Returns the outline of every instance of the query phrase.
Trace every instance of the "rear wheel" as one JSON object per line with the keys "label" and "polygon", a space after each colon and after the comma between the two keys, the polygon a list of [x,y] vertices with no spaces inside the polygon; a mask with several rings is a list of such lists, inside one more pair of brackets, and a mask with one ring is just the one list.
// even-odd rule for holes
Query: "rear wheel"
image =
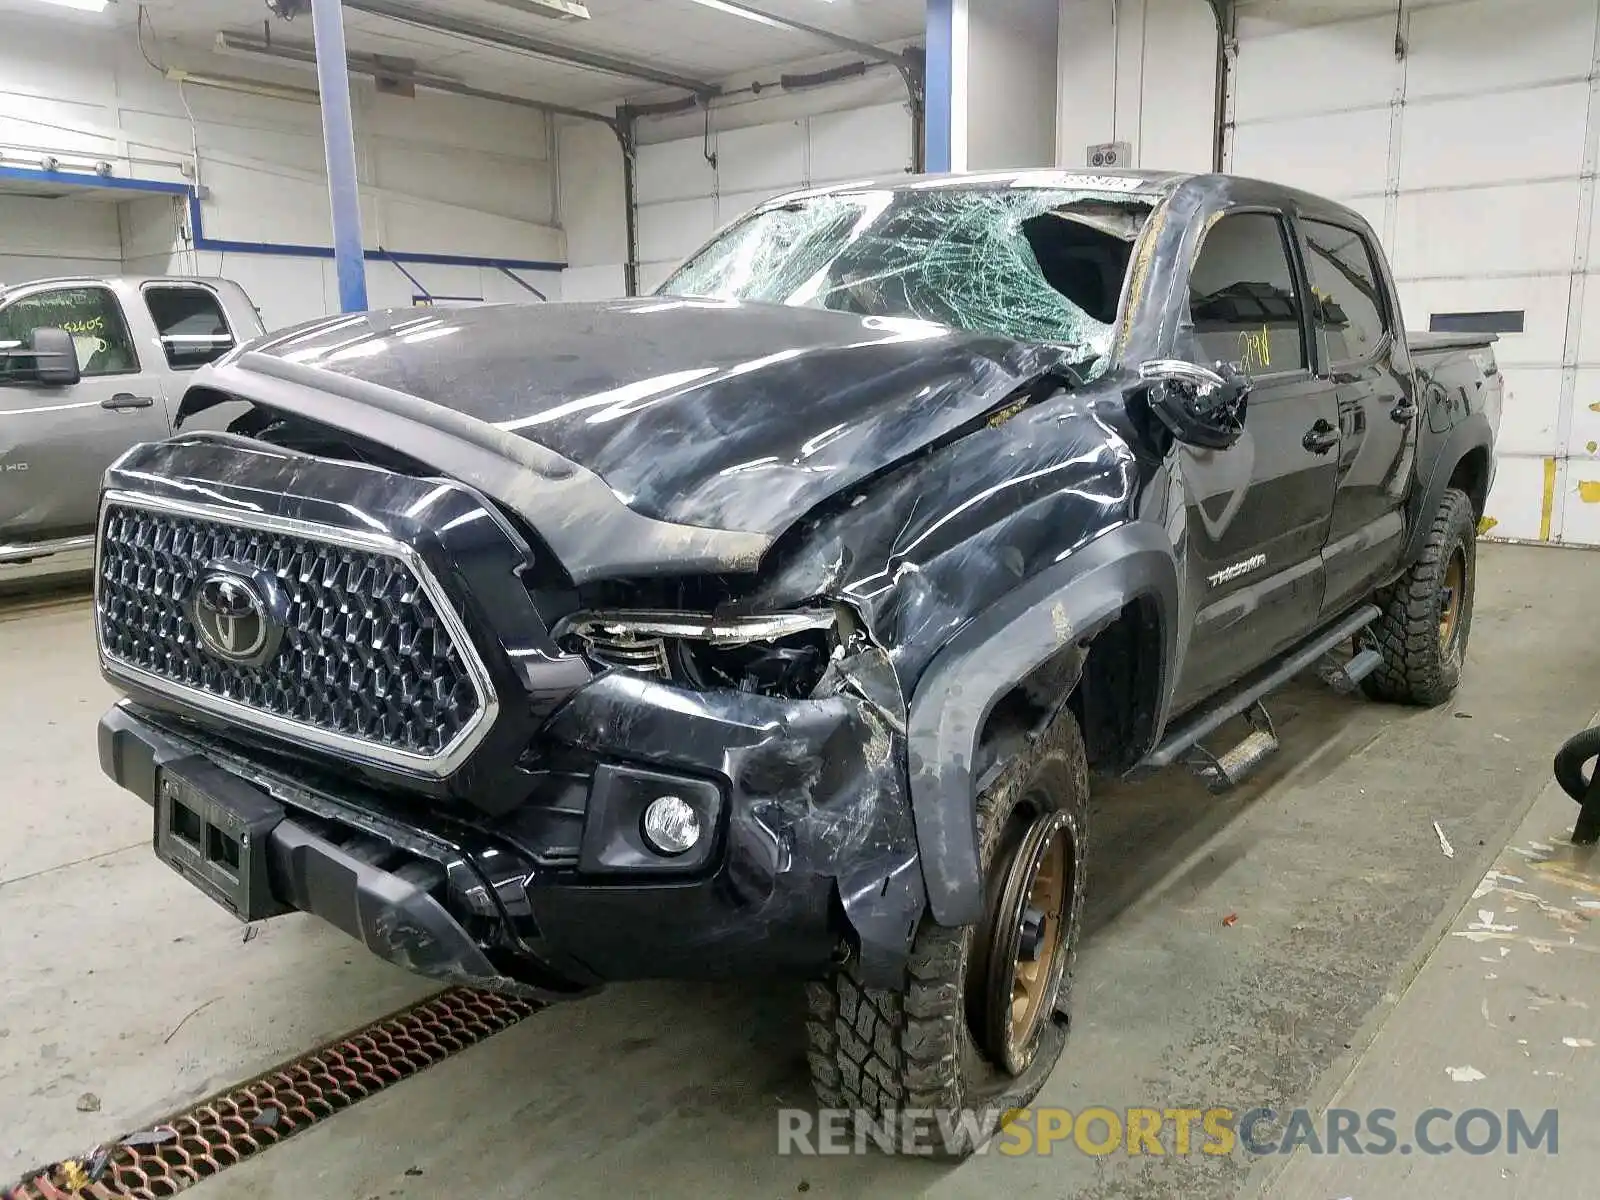
{"label": "rear wheel", "polygon": [[1064,711],[1031,749],[1017,756],[978,800],[977,815],[986,900],[985,919],[965,928],[943,928],[926,916],[916,935],[905,986],[889,989],[865,987],[848,965],[808,987],[809,1061],[818,1099],[825,1108],[844,1109],[873,1126],[874,1140],[906,1152],[961,1157],[974,1152],[996,1129],[999,1113],[1028,1104],[1048,1076],[1065,1044],[1072,969],[1082,918],[1088,792],[1086,756],[1076,720]]}
{"label": "rear wheel", "polygon": [[1471,627],[1475,578],[1476,522],[1470,499],[1464,492],[1447,490],[1432,523],[1419,559],[1393,584],[1377,593],[1376,599],[1383,611],[1371,630],[1383,659],[1382,665],[1362,682],[1367,695],[1383,700],[1430,706],[1446,703],[1457,691]]}

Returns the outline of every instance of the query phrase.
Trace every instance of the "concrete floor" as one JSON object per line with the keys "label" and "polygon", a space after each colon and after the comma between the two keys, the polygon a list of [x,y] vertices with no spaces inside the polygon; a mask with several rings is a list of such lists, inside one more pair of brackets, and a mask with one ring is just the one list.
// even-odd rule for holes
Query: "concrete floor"
{"label": "concrete floor", "polygon": [[[1593,1083],[1600,1043],[1600,996],[1595,988],[1600,951],[1600,849],[1569,844],[1577,806],[1552,782],[1454,921],[1426,965],[1337,1090],[1332,1104],[1362,1113],[1385,1106],[1412,1117],[1436,1106],[1457,1114],[1484,1108],[1506,1123],[1509,1110],[1521,1108],[1528,1128],[1535,1128],[1546,1110],[1557,1110],[1558,1153],[1469,1155],[1458,1145],[1445,1154],[1404,1153],[1379,1156],[1297,1156],[1269,1191],[1276,1200],[1322,1200],[1326,1197],[1455,1196],[1544,1198],[1593,1194],[1596,1163],[1592,1132],[1600,1123],[1600,1092]],[[1442,1118],[1427,1126],[1429,1143],[1452,1143],[1455,1120]],[[1478,1118],[1468,1134],[1468,1144],[1489,1146],[1493,1127]],[[1395,1122],[1404,1141],[1415,1137],[1412,1120]]]}
{"label": "concrete floor", "polygon": [[[1471,1094],[1478,1105],[1532,1104],[1524,1094],[1494,1090],[1505,1060],[1528,1048],[1524,1068],[1562,1071],[1573,1106],[1585,1050],[1505,1041],[1525,983],[1515,972],[1550,957],[1567,974],[1538,982],[1552,997],[1581,995],[1590,954],[1543,955],[1516,941],[1503,969],[1480,961],[1500,948],[1462,936],[1481,907],[1536,939],[1551,922],[1534,900],[1475,893],[1491,867],[1527,879],[1501,853],[1547,783],[1551,753],[1600,706],[1600,654],[1585,601],[1600,568],[1593,554],[1485,545],[1468,677],[1455,705],[1423,712],[1389,708],[1298,684],[1272,705],[1286,748],[1254,781],[1220,801],[1180,773],[1098,791],[1088,937],[1080,963],[1075,1031],[1067,1056],[1037,1103],[1071,1108],[1308,1106],[1461,1104],[1443,1067],[1472,1064],[1489,1076]],[[150,857],[147,809],[99,776],[93,719],[113,697],[95,673],[87,605],[77,601],[0,610],[0,906],[0,1180],[145,1123],[426,993],[429,988],[303,917],[268,923],[247,943],[239,926]],[[1222,1197],[1262,1190],[1292,1198],[1396,1195],[1400,1159],[1368,1160],[1365,1174],[1337,1174],[1331,1159],[1086,1156],[1065,1145],[1048,1157],[987,1155],[955,1168],[870,1155],[804,1159],[777,1156],[777,1108],[809,1105],[794,987],[637,985],[548,1011],[202,1185],[202,1196],[341,1197],[679,1195]],[[1410,1176],[1406,1194],[1487,1196],[1530,1171],[1527,1159],[1452,1161],[1453,1176]],[[1595,1038],[1590,1011],[1552,999],[1540,1019],[1564,1036]],[[1551,844],[1571,809],[1546,799],[1516,845]],[[1544,892],[1527,882],[1507,885],[1578,913],[1574,865]],[[1565,1154],[1580,1148],[1582,1106],[1563,1124]],[[1447,1063],[1414,1048],[1424,1032]],[[1433,821],[1441,822],[1455,854],[1443,855]],[[1425,995],[1448,967],[1458,983]],[[91,1092],[99,1111],[77,1110]]]}

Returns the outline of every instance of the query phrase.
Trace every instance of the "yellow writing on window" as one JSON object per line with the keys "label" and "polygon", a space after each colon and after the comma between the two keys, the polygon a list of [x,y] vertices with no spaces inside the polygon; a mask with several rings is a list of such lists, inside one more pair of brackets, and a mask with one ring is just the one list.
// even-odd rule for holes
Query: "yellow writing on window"
{"label": "yellow writing on window", "polygon": [[1262,370],[1271,366],[1271,350],[1269,330],[1264,324],[1259,331],[1251,330],[1241,331],[1239,335],[1239,351],[1238,362],[1241,369],[1247,371]]}

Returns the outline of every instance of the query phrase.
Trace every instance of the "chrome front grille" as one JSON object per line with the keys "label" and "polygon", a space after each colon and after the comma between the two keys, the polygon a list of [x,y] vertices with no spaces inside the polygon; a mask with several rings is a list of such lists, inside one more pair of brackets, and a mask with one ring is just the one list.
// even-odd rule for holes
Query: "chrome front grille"
{"label": "chrome front grille", "polygon": [[[383,537],[234,512],[221,514],[113,494],[104,504],[96,569],[96,604],[99,645],[110,672],[209,711],[293,740],[428,774],[447,774],[474,748],[493,719],[496,701],[487,674],[456,614],[425,565],[409,548]],[[282,590],[281,641],[265,663],[249,665],[221,660],[198,637],[191,600],[201,578],[217,563],[270,573]]]}

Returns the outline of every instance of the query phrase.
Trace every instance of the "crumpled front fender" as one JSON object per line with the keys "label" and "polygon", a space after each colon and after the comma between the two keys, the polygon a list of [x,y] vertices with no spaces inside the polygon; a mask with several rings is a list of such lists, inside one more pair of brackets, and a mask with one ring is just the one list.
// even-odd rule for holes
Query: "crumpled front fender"
{"label": "crumpled front fender", "polygon": [[[767,928],[780,937],[786,926],[808,924],[812,914],[799,912],[832,885],[857,942],[863,976],[888,986],[898,978],[925,902],[907,786],[904,704],[893,705],[892,673],[882,652],[869,651],[833,665],[833,694],[801,702],[726,691],[692,692],[618,671],[585,685],[547,724],[545,736],[603,757],[620,756],[673,771],[691,771],[714,778],[727,797],[719,832],[727,848],[715,884],[720,920],[747,932]],[[707,945],[720,941],[719,930],[707,927],[697,934]]]}

